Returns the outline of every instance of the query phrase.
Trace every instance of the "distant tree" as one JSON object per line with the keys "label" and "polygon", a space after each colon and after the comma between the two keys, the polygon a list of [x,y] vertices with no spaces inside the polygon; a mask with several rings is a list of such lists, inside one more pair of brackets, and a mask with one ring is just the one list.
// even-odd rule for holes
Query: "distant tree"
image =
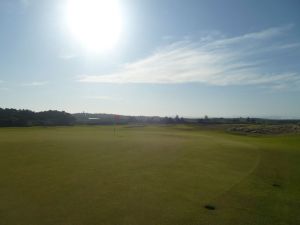
{"label": "distant tree", "polygon": [[128,119],[129,124],[130,123],[134,123],[138,122],[137,118],[133,116],[130,116]]}
{"label": "distant tree", "polygon": [[185,121],[183,117],[180,118],[180,123],[185,123]]}
{"label": "distant tree", "polygon": [[0,126],[24,126],[47,125],[71,125],[75,123],[75,119],[72,115],[65,112],[53,111],[49,111],[41,112],[37,113],[29,110],[4,109],[3,109],[0,108]]}
{"label": "distant tree", "polygon": [[162,119],[162,123],[167,124],[171,124],[175,123],[175,120],[173,118],[169,117],[165,117]]}
{"label": "distant tree", "polygon": [[180,118],[177,114],[174,119],[174,122],[178,124],[181,124],[185,122],[183,117]]}
{"label": "distant tree", "polygon": [[176,123],[175,119],[171,117],[168,118],[168,123],[171,124],[172,124]]}

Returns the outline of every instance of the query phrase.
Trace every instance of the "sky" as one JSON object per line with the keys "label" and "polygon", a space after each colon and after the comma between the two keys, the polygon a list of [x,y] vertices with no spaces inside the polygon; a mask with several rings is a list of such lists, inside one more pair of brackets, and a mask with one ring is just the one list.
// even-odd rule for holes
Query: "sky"
{"label": "sky", "polygon": [[83,0],[0,0],[0,107],[7,108],[29,109],[39,111],[52,109],[70,112],[112,113],[130,115],[202,117],[206,114],[210,117],[249,117],[300,118],[300,1],[296,0],[123,0],[115,0],[117,8],[104,2],[98,10],[96,1],[105,2],[110,0],[86,0],[84,4],[76,8],[74,2]]}

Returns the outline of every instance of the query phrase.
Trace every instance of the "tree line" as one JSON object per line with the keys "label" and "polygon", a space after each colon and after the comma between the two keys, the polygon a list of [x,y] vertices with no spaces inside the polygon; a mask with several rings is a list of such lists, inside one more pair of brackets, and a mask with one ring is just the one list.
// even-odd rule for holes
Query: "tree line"
{"label": "tree line", "polygon": [[4,109],[0,107],[0,127],[45,126],[61,126],[78,124],[79,125],[111,125],[116,124],[120,125],[135,124],[193,124],[204,125],[227,124],[296,124],[300,124],[300,120],[277,120],[257,118],[209,118],[206,115],[204,118],[192,119],[179,117],[178,115],[174,117],[144,116],[126,116],[118,115],[117,120],[115,114],[98,114],[80,113],[72,114],[62,111],[51,110],[40,112],[34,112],[30,110]]}
{"label": "tree line", "polygon": [[73,125],[75,122],[75,118],[70,114],[63,111],[50,110],[48,111],[39,112],[35,112],[28,110],[7,109],[0,108],[0,127],[31,126],[54,126],[69,125]]}

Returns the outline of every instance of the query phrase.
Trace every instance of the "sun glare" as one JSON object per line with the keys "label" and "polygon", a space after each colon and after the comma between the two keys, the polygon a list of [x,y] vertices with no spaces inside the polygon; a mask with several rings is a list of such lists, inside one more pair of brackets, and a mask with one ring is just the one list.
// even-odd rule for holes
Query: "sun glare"
{"label": "sun glare", "polygon": [[99,52],[113,48],[119,40],[122,29],[122,19],[120,6],[116,0],[68,0],[66,10],[66,19],[67,25],[71,33],[78,42],[80,42],[83,47],[90,51],[95,52]]}

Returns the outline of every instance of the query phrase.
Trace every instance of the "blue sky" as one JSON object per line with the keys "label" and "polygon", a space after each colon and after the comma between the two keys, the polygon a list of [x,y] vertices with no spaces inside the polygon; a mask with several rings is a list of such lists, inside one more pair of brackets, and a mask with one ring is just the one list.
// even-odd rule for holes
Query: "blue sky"
{"label": "blue sky", "polygon": [[288,0],[276,1],[267,0],[253,1],[229,0],[225,1],[209,0],[124,0],[119,3],[122,14],[122,32],[119,40],[113,48],[95,53],[88,51],[72,37],[65,23],[65,0],[0,0],[0,107],[26,108],[38,111],[52,109],[65,110],[69,112],[90,112],[147,115],[200,117],[204,115],[230,117],[234,116],[300,118],[300,2]]}

